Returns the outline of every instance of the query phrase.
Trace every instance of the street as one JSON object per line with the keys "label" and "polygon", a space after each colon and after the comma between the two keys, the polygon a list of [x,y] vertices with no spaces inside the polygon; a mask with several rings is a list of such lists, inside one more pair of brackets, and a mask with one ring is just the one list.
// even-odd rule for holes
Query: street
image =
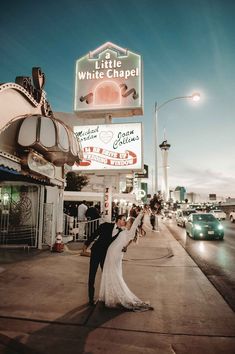
{"label": "street", "polygon": [[[166,225],[172,223],[171,229],[177,231],[174,221],[159,221],[159,233],[148,230],[146,236],[140,238],[137,244],[132,243],[124,257],[123,264],[124,278],[131,290],[142,299],[150,302],[155,310],[143,312],[125,311],[121,308],[113,309],[106,308],[99,301],[93,308],[87,305],[87,279],[89,267],[89,257],[80,256],[81,244],[68,244],[63,253],[51,253],[48,249],[39,252],[16,250],[9,251],[1,250],[1,256],[0,291],[1,302],[0,311],[0,352],[15,354],[21,353],[40,354],[83,354],[87,353],[100,354],[139,353],[176,354],[230,354],[235,352],[235,323],[234,312],[182,246],[174,238]],[[101,273],[99,269],[96,285],[96,300],[98,295]],[[179,234],[184,232],[179,227]]]}
{"label": "street", "polygon": [[186,236],[185,228],[177,226],[175,220],[165,219],[165,224],[168,228],[176,240],[181,244],[203,272],[224,298],[232,309],[235,310],[235,297],[234,293],[235,285],[235,225],[228,220],[222,221],[224,227],[225,235],[223,241],[213,240],[214,241],[204,240],[194,240]]}

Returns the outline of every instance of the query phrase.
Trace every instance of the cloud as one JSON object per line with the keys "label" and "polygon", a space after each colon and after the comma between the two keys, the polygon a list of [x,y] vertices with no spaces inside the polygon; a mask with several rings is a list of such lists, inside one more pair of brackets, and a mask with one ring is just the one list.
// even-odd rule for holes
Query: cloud
{"label": "cloud", "polygon": [[203,169],[205,170],[190,167],[184,168],[183,171],[175,170],[171,172],[171,176],[169,176],[169,186],[175,186],[180,185],[185,187],[188,192],[193,192],[207,194],[214,193],[226,197],[231,196],[229,197],[235,196],[235,180],[234,176],[225,174],[225,173],[211,169]]}

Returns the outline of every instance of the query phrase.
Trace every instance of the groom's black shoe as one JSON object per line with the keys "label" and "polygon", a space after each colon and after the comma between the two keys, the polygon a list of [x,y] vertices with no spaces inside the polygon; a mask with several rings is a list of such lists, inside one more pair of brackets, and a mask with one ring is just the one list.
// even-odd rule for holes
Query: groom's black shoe
{"label": "groom's black shoe", "polygon": [[95,306],[95,303],[93,299],[89,300],[89,306]]}

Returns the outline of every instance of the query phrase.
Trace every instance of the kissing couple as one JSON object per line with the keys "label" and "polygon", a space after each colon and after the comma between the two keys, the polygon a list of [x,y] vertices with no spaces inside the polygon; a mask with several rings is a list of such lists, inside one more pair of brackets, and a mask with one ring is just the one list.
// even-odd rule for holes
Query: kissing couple
{"label": "kissing couple", "polygon": [[102,224],[98,228],[84,244],[83,251],[94,241],[91,249],[89,275],[88,285],[89,299],[89,304],[94,305],[95,281],[95,277],[99,266],[102,268],[102,274],[98,301],[104,302],[106,307],[113,308],[123,308],[134,311],[140,311],[153,310],[153,309],[148,302],[144,302],[131,292],[124,280],[122,274],[122,263],[123,255],[129,245],[135,237],[138,225],[141,223],[144,214],[141,210],[136,218],[131,217],[126,221],[125,215],[117,215],[115,224],[106,222]]}

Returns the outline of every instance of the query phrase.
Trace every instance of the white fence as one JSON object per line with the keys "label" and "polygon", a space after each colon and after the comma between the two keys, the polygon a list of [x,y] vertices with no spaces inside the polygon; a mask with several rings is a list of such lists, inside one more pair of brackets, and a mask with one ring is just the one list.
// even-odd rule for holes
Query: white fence
{"label": "white fence", "polygon": [[70,216],[66,214],[64,214],[64,236],[67,237],[72,237],[70,238],[74,240],[72,241],[84,241],[88,239],[91,235],[99,226],[103,221],[101,218],[93,220],[80,221],[75,217]]}

